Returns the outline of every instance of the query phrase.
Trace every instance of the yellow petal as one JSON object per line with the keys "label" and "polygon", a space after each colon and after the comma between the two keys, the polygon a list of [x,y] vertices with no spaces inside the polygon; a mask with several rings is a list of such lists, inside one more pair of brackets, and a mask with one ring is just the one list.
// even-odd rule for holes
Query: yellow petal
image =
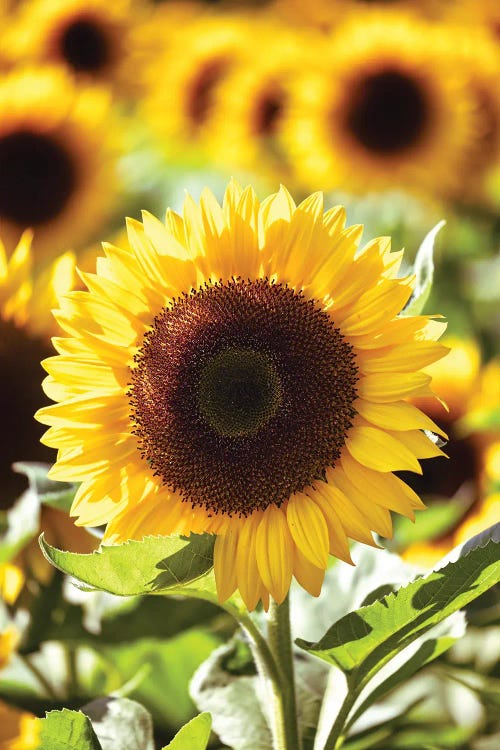
{"label": "yellow petal", "polygon": [[257,531],[256,550],[259,573],[266,588],[278,604],[282,603],[288,593],[291,581],[293,562],[293,542],[284,512],[272,504],[265,510]]}
{"label": "yellow petal", "polygon": [[402,443],[387,432],[374,427],[362,425],[356,425],[350,431],[346,440],[346,447],[350,454],[360,463],[368,468],[383,472],[407,470],[421,474],[422,470],[413,452],[407,448]]}
{"label": "yellow petal", "polygon": [[367,468],[355,460],[346,450],[341,457],[341,465],[349,481],[361,492],[371,498],[373,502],[383,507],[397,512],[414,520],[413,506],[405,493],[401,491],[400,482],[392,473],[384,473]]}
{"label": "yellow petal", "polygon": [[325,575],[325,568],[319,568],[313,565],[302,553],[298,547],[294,547],[293,552],[293,574],[300,585],[310,594],[316,597],[320,595]]}
{"label": "yellow petal", "polygon": [[430,418],[414,405],[404,401],[399,401],[391,403],[374,403],[360,398],[355,401],[354,406],[356,410],[362,417],[376,426],[386,429],[398,431],[400,430],[421,429],[429,430],[447,439],[446,433],[437,425]]}
{"label": "yellow petal", "polygon": [[447,458],[446,454],[426,435],[421,430],[409,430],[411,431],[393,432],[391,434],[407,447],[417,458],[421,459],[437,457],[443,457]]}
{"label": "yellow petal", "polygon": [[257,561],[256,542],[257,530],[262,517],[262,512],[255,512],[245,520],[240,531],[235,565],[238,587],[241,596],[248,610],[253,611],[261,597],[262,587],[263,589],[261,578],[258,569]]}
{"label": "yellow petal", "polygon": [[[331,554],[344,561],[352,564],[346,532],[341,520],[340,514],[342,509],[342,505],[348,502],[344,495],[340,501],[340,505],[336,505],[336,501],[342,493],[339,489],[327,483],[317,482],[315,488],[313,499],[320,510],[326,522],[328,533],[329,550]],[[363,523],[362,536],[371,540],[371,536],[369,530]]]}
{"label": "yellow petal", "polygon": [[236,565],[239,531],[235,524],[228,529],[224,535],[218,535],[216,538],[214,552],[214,569],[217,588],[217,593],[219,602],[224,602],[233,594],[237,587],[237,578]]}
{"label": "yellow petal", "polygon": [[[320,505],[323,511],[328,525],[329,521],[329,508],[333,507],[335,515],[340,521],[347,536],[352,539],[371,546],[377,546],[373,539],[370,527],[366,520],[357,508],[333,481],[328,481],[323,488],[323,483],[317,483],[317,496],[315,493],[314,498]],[[336,532],[335,516],[334,518],[331,531],[329,526],[330,542],[333,542],[333,536]],[[343,558],[336,552],[336,556],[346,560],[346,562],[350,562],[350,552],[347,558]],[[337,550],[339,545],[336,543]]]}
{"label": "yellow petal", "polygon": [[286,512],[289,529],[294,542],[308,560],[317,567],[326,568],[328,560],[329,542],[328,531],[325,519],[318,506],[306,495],[302,493],[296,493],[289,499]]}
{"label": "yellow petal", "polygon": [[429,385],[432,379],[430,375],[422,372],[411,372],[407,373],[378,373],[364,376],[360,380],[357,387],[358,395],[365,400],[379,403],[383,403],[397,401],[411,396],[424,395],[428,395],[430,391]]}
{"label": "yellow petal", "polygon": [[390,512],[373,502],[370,497],[359,491],[349,480],[340,466],[336,466],[331,472],[327,472],[328,481],[338,487],[348,499],[352,505],[354,505],[369,527],[378,534],[387,538],[391,538],[392,534],[392,522]]}
{"label": "yellow petal", "polygon": [[[410,285],[405,280],[391,281],[381,281],[376,288],[362,294],[357,303],[346,310],[349,314],[344,318],[344,310],[338,322],[344,335],[355,337],[379,329],[385,325],[401,311],[411,295],[412,290]],[[335,319],[335,300],[331,314]]]}

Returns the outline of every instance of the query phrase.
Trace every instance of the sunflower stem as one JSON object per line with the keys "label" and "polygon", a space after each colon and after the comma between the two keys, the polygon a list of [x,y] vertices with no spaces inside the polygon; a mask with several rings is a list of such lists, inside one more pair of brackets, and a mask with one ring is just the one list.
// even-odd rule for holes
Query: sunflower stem
{"label": "sunflower stem", "polygon": [[274,750],[301,750],[301,740],[299,732],[296,698],[293,655],[290,622],[290,604],[288,595],[280,606],[271,599],[267,622],[268,641],[270,650],[278,667],[280,679],[279,692],[274,694],[275,706],[275,724],[273,731]]}

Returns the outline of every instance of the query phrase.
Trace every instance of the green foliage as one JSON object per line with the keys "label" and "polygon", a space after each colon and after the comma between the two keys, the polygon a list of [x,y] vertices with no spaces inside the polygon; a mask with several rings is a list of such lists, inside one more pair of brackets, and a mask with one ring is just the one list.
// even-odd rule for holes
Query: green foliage
{"label": "green foliage", "polygon": [[343,670],[347,675],[356,675],[357,681],[371,673],[420,635],[469,603],[500,581],[500,563],[498,559],[499,542],[492,540],[484,546],[474,549],[446,567],[427,576],[417,579],[405,587],[379,601],[347,615],[335,624],[318,643],[297,640],[299,646]]}
{"label": "green foliage", "polygon": [[434,274],[434,262],[433,258],[435,238],[440,230],[447,222],[441,221],[430,231],[424,239],[418,251],[416,256],[413,270],[416,277],[414,290],[411,298],[404,310],[402,314],[406,316],[410,316],[419,315],[423,310],[427,302],[431,292]]}
{"label": "green foliage", "polygon": [[60,711],[52,711],[48,713],[45,719],[41,720],[41,738],[38,750],[103,750],[89,719],[81,712],[64,709]]}
{"label": "green foliage", "polygon": [[215,537],[209,534],[199,535],[192,534],[189,538],[175,537],[148,537],[141,541],[131,541],[115,546],[106,546],[90,554],[79,554],[59,550],[46,543],[42,534],[39,539],[42,550],[47,559],[62,571],[74,577],[91,589],[104,591],[121,596],[131,596],[148,593],[178,595],[188,595],[213,600],[215,595],[215,586],[210,571],[213,565],[213,549]]}
{"label": "green foliage", "polygon": [[15,503],[8,511],[0,511],[0,565],[9,561],[38,533],[40,513],[39,501],[36,494],[29,488]]}
{"label": "green foliage", "polygon": [[195,712],[195,707],[189,695],[188,686],[195,671],[219,644],[219,640],[208,632],[200,630],[192,630],[165,641],[151,638],[114,646],[110,645],[95,646],[100,660],[85,686],[85,692],[89,694],[104,694],[116,691],[143,671],[142,678],[129,694],[129,697],[145,705],[152,714],[156,725],[170,730],[176,729],[191,718]]}
{"label": "green foliage", "polygon": [[441,537],[454,528],[466,513],[470,505],[463,497],[459,496],[455,498],[431,498],[425,513],[419,514],[418,523],[412,523],[409,519],[397,516],[394,520],[395,537],[398,547],[403,548],[415,543],[427,541]]}
{"label": "green foliage", "polygon": [[195,717],[179,731],[172,741],[172,742],[162,750],[206,750],[211,730],[211,717],[209,713],[202,713]]}
{"label": "green foliage", "polygon": [[[339,709],[333,732],[338,738],[370,705],[445,651],[454,642],[453,633],[425,640],[401,663],[402,652],[453,614],[477,598],[500,581],[499,543],[500,525],[478,535],[464,546],[458,559],[424,577],[418,578],[399,590],[346,615],[336,622],[318,642],[312,643],[300,639],[296,641],[301,648],[343,671],[347,678],[345,701]],[[353,709],[360,694],[389,662],[393,667],[392,672],[376,685],[353,714]]]}
{"label": "green foliage", "polygon": [[458,424],[459,429],[462,434],[468,434],[480,431],[500,431],[500,407],[486,409],[471,411],[460,420]]}
{"label": "green foliage", "polygon": [[51,465],[38,462],[24,462],[16,462],[13,467],[16,472],[24,474],[28,479],[30,487],[38,497],[40,503],[48,505],[64,511],[69,512],[77,487],[74,483],[70,483],[51,480],[47,475]]}
{"label": "green foliage", "polygon": [[39,530],[40,518],[40,505],[46,504],[64,511],[69,511],[76,489],[76,485],[65,483],[55,482],[47,478],[47,473],[50,467],[46,464],[34,462],[16,462],[13,467],[16,472],[23,474],[28,478],[29,487],[16,501],[8,511],[0,511],[0,564],[10,561],[21,550],[35,537]]}
{"label": "green foliage", "polygon": [[143,706],[136,702],[128,699],[110,696],[104,698],[100,698],[83,707],[82,712],[91,719],[93,728],[97,735],[103,750],[115,750],[119,748],[123,750],[154,750],[153,723],[150,714]]}

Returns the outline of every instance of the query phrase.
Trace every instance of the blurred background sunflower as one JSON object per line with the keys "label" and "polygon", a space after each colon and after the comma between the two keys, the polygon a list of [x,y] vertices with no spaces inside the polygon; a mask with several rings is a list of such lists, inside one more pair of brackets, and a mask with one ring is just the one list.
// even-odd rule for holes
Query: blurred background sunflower
{"label": "blurred background sunflower", "polygon": [[[232,629],[227,620],[205,602],[172,602],[158,598],[122,600],[79,593],[41,557],[36,538],[42,528],[57,547],[90,553],[100,539],[73,525],[67,514],[76,486],[50,483],[45,474],[56,453],[39,442],[41,431],[31,414],[44,404],[40,360],[52,354],[61,334],[51,314],[59,294],[86,286],[75,268],[106,275],[100,241],[129,250],[122,226],[124,214],[137,219],[144,208],[161,217],[167,206],[182,207],[185,187],[197,198],[206,184],[220,200],[229,175],[255,185],[259,199],[286,183],[298,204],[311,190],[325,190],[325,205],[346,204],[348,224],[364,223],[367,236],[391,235],[394,249],[405,247],[404,277],[423,238],[441,218],[448,222],[436,240],[434,285],[426,307],[447,317],[450,354],[430,368],[439,398],[414,401],[449,438],[443,450],[450,458],[434,458],[422,478],[401,474],[429,508],[414,521],[395,519],[393,539],[379,542],[425,571],[458,544],[500,519],[500,1],[491,0],[151,0],[0,0],[0,295],[0,407],[3,414],[0,477],[0,748],[32,748],[36,721],[48,708],[78,707],[100,695],[125,687],[153,713],[157,748],[163,747],[196,710],[187,687],[196,668]],[[478,687],[457,699],[434,672],[434,713],[423,707],[403,720],[415,750],[426,745],[417,732],[440,716],[431,747],[488,750],[500,746],[500,729],[491,696],[498,687],[499,600],[494,592],[467,613],[469,628],[463,647],[438,661],[451,675],[474,673]],[[219,749],[222,743],[213,736],[209,747]],[[394,737],[378,746],[391,750]]]}

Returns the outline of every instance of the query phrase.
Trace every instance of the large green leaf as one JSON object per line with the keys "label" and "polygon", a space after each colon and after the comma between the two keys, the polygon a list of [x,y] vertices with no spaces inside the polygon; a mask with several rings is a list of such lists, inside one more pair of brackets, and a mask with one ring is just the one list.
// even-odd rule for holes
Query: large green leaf
{"label": "large green leaf", "polygon": [[408,316],[419,315],[423,310],[428,299],[432,288],[434,269],[433,255],[435,238],[440,230],[445,224],[445,221],[441,221],[430,231],[424,239],[418,251],[416,256],[413,270],[416,278],[414,291],[410,300],[401,315]]}
{"label": "large green leaf", "polygon": [[347,675],[351,686],[358,684],[368,676],[374,673],[405,647],[450,615],[462,608],[500,581],[498,530],[495,536],[483,546],[468,548],[462,557],[425,577],[416,579],[406,586],[380,600],[347,615],[334,624],[321,640],[315,643],[300,640],[296,643],[302,648],[344,671]]}
{"label": "large green leaf", "polygon": [[71,711],[66,708],[61,711],[52,711],[48,713],[45,719],[41,720],[41,736],[38,750],[103,750],[89,720],[84,714],[78,711]]}
{"label": "large green leaf", "polygon": [[62,571],[74,577],[93,590],[99,590],[122,596],[131,596],[148,593],[180,595],[185,594],[214,601],[215,587],[212,574],[214,535],[192,535],[188,538],[180,537],[147,537],[141,541],[131,541],[115,546],[105,546],[90,554],[80,554],[59,550],[46,542],[42,534],[39,539],[42,550],[47,559]]}
{"label": "large green leaf", "polygon": [[171,742],[162,750],[206,750],[211,730],[211,717],[209,713],[202,713],[195,717],[179,731]]}

